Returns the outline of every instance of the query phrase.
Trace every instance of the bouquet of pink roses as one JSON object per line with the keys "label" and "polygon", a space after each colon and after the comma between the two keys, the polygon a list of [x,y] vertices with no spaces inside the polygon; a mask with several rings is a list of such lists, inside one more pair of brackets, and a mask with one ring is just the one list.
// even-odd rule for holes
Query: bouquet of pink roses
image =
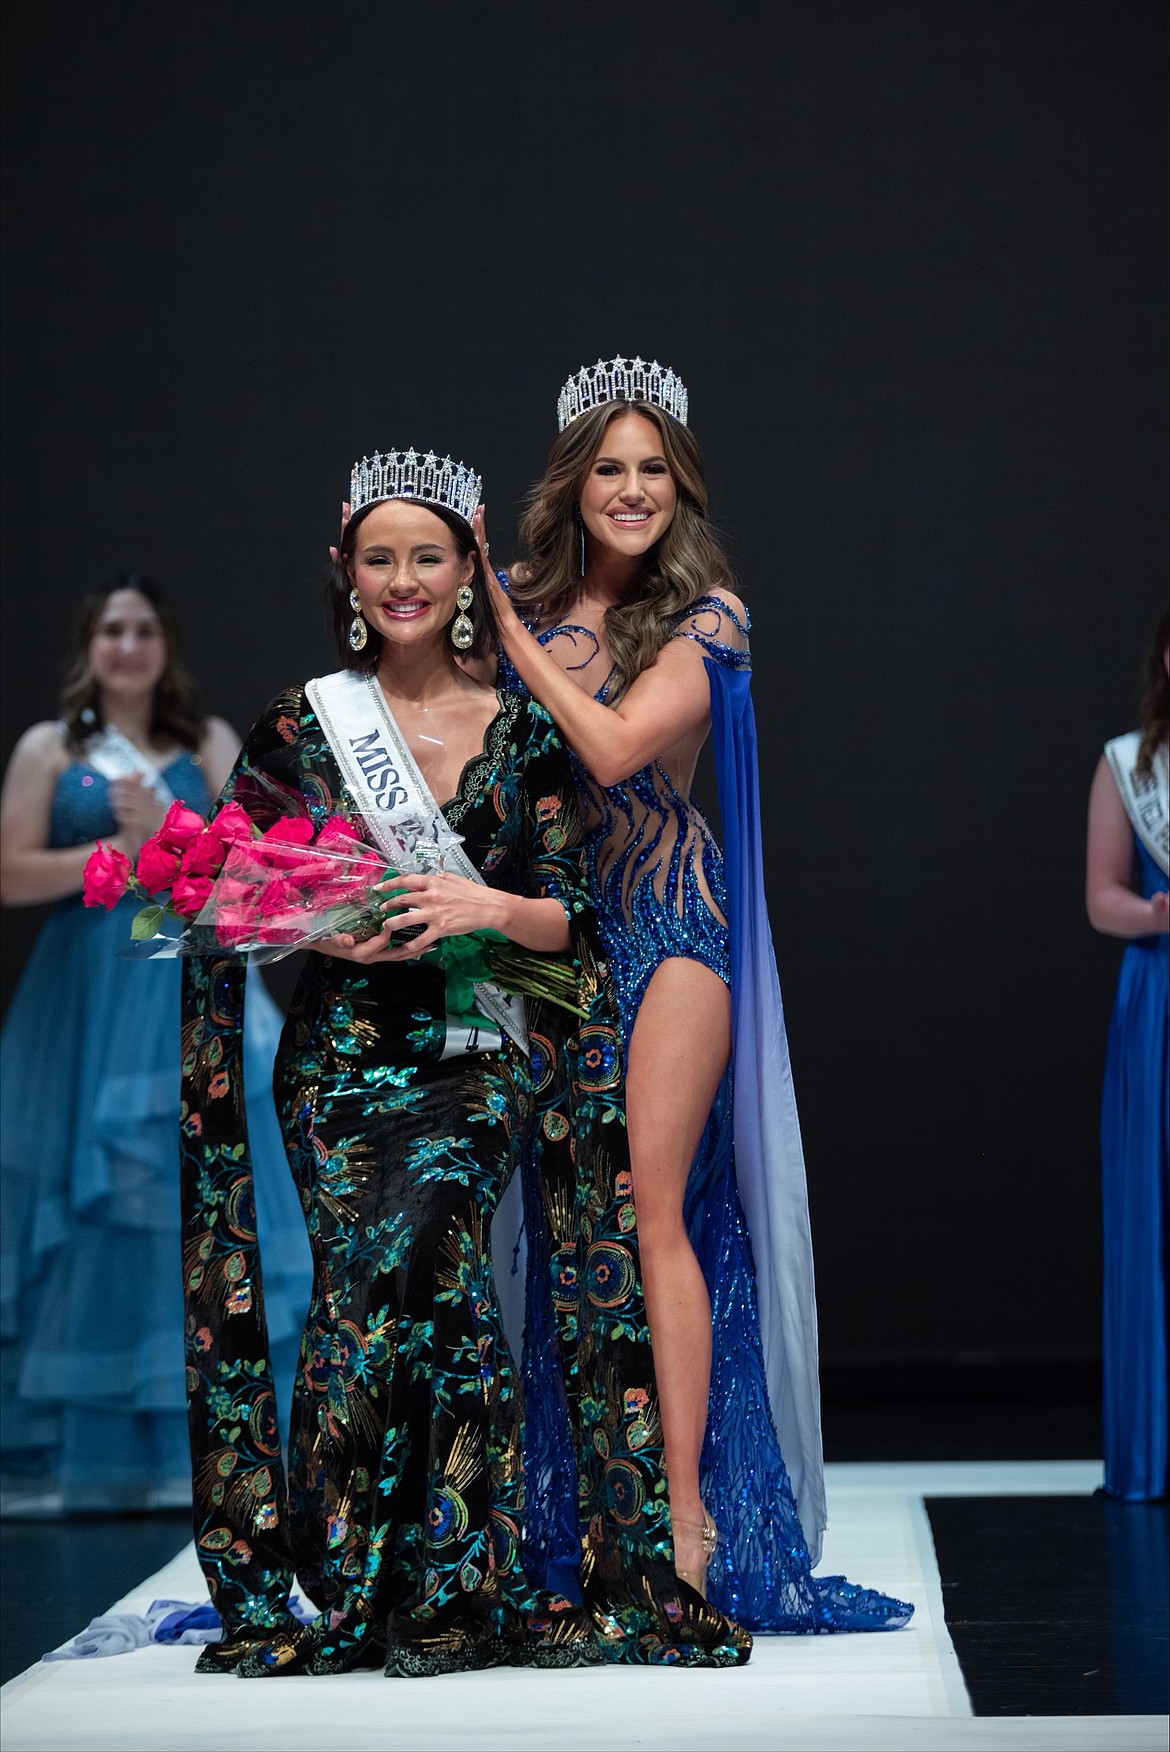
{"label": "bouquet of pink roses", "polygon": [[[160,829],[141,846],[136,862],[101,842],[84,868],[84,904],[112,909],[128,893],[144,901],[130,926],[137,953],[150,957],[204,954],[226,947],[261,961],[274,961],[325,937],[345,933],[360,941],[376,934],[384,925],[394,877],[400,875],[346,817],[331,814],[317,831],[307,813],[284,814],[262,832],[239,802],[230,802],[208,822],[181,802],[173,802]],[[421,957],[444,970],[449,1014],[483,1025],[485,1019],[475,1010],[475,985],[486,980],[517,996],[540,997],[583,1017],[574,965],[563,957],[525,950],[491,929],[442,938]],[[425,837],[407,858],[420,868],[440,867],[441,841]],[[262,801],[294,807],[299,798],[259,781]],[[391,942],[405,941],[423,929],[415,924]],[[165,930],[167,919],[182,921],[180,932]]]}
{"label": "bouquet of pink roses", "polygon": [[[395,874],[345,817],[329,816],[318,831],[307,815],[282,817],[262,833],[239,803],[229,803],[209,822],[181,803],[174,802],[157,833],[144,843],[134,863],[112,847],[100,843],[85,867],[83,894],[85,905],[111,908],[130,892],[145,902],[131,923],[131,939],[160,954],[205,953],[219,946],[273,959],[328,935],[346,932],[361,938],[382,928],[386,895],[379,887]],[[165,932],[167,918],[184,921],[181,936]]]}

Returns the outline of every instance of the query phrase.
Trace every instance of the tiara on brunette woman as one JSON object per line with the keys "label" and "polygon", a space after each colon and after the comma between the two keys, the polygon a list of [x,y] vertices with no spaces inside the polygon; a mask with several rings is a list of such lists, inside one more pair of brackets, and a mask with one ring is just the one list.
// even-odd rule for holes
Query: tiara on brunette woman
{"label": "tiara on brunette woman", "polygon": [[438,458],[432,450],[420,456],[413,448],[402,452],[394,450],[384,454],[379,452],[354,464],[351,474],[350,507],[352,516],[372,504],[392,499],[412,499],[444,506],[469,522],[480,502],[482,478],[462,463],[455,463],[450,457]]}
{"label": "tiara on brunette woman", "polygon": [[648,364],[638,357],[631,360],[619,356],[608,362],[598,361],[594,367],[586,367],[567,381],[560,394],[557,412],[560,432],[588,409],[614,401],[644,401],[660,407],[685,426],[688,412],[688,393],[680,378],[671,369],[661,367],[655,360]]}

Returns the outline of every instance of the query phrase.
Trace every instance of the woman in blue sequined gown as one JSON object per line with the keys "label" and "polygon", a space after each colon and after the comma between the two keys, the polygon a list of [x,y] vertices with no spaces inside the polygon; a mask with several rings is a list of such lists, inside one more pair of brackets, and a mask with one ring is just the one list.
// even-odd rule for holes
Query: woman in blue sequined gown
{"label": "woman in blue sequined gown", "polygon": [[[130,577],[86,600],[78,622],[60,721],[33,725],[15,750],[4,784],[2,885],[5,905],[56,904],[36,940],[3,1026],[0,1101],[3,1237],[2,1452],[5,1514],[25,1515],[175,1506],[190,1502],[179,1254],[178,1150],[179,1064],[176,1042],[180,973],[178,962],[135,962],[124,955],[134,903],[128,899],[108,914],[81,906],[82,867],[100,837],[132,855],[162,819],[168,794],[204,812],[232,765],[238,739],[222,720],[201,718],[176,655],[174,623],[150,582]],[[251,1058],[259,1220],[266,1237],[266,1287],[286,1404],[311,1276],[302,1220],[268,1091],[281,1017],[256,980],[249,1008],[248,1054]]]}
{"label": "woman in blue sequined gown", "polygon": [[1104,1295],[1103,1318],[1103,1412],[1104,1488],[1111,1496],[1137,1503],[1167,1495],[1167,1205],[1170,1170],[1170,1083],[1167,1076],[1170,1021],[1168,854],[1170,847],[1170,763],[1167,756],[1168,702],[1168,617],[1164,614],[1148,657],[1141,729],[1110,741],[1098,764],[1090,794],[1086,886],[1087,915],[1095,929],[1126,941],[1108,1039],[1101,1116]]}
{"label": "woman in blue sequined gown", "polygon": [[[598,393],[601,365],[580,405],[568,414],[522,525],[530,560],[501,579],[497,605],[504,685],[523,684],[553,713],[570,746],[585,819],[595,905],[619,996],[627,1061],[627,1113],[643,1269],[666,1447],[676,1570],[744,1624],[766,1630],[893,1628],[908,1621],[910,1607],[835,1578],[812,1577],[824,1522],[813,1287],[803,1163],[762,885],[747,616],[707,522],[702,458],[688,428],[650,390]],[[697,758],[713,724],[727,860],[689,794]]]}

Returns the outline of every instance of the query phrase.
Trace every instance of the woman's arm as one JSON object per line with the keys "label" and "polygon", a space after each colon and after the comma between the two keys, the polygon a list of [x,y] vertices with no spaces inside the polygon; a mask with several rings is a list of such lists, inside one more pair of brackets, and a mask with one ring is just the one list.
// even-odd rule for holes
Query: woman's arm
{"label": "woman's arm", "polygon": [[404,946],[386,951],[384,958],[390,960],[410,959],[431,946],[438,938],[491,928],[523,947],[543,952],[563,951],[569,944],[569,930],[565,910],[558,900],[551,898],[529,898],[481,884],[450,873],[442,872],[431,875],[394,878],[393,890],[406,892],[403,910],[393,913],[387,927],[395,931],[411,925],[424,924],[427,930]]}
{"label": "woman's arm", "polygon": [[[8,906],[35,905],[56,901],[81,891],[85,866],[97,842],[61,849],[48,848],[52,802],[58,778],[69,763],[59,728],[48,720],[33,726],[20,738],[9,764],[0,795],[0,902]],[[121,830],[107,842],[132,857],[138,849]]]}
{"label": "woman's arm", "polygon": [[207,720],[198,753],[209,793],[213,801],[218,797],[232,772],[241,747],[241,740],[231,725],[221,718],[212,717]]}
{"label": "woman's arm", "polygon": [[602,705],[581,689],[519,620],[498,583],[493,590],[500,644],[530,693],[551,713],[569,745],[602,786],[618,784],[706,722],[710,707],[709,685],[700,648],[688,639],[672,639],[661,649],[653,664],[638,676],[615,706]]}
{"label": "woman's arm", "polygon": [[1165,890],[1148,900],[1133,891],[1131,884],[1134,852],[1132,827],[1120,796],[1107,757],[1102,755],[1095,770],[1089,801],[1086,867],[1086,908],[1090,924],[1099,932],[1127,940],[1167,932],[1170,913]]}
{"label": "woman's arm", "polygon": [[[524,897],[474,882],[452,873],[441,873],[396,877],[386,885],[395,898],[404,897],[389,915],[381,933],[359,944],[348,934],[321,940],[311,946],[319,952],[363,964],[413,960],[444,937],[492,928],[521,946],[543,952],[563,952],[569,945],[569,928],[565,909],[558,899]],[[421,924],[424,931],[404,945],[390,946],[390,933]]]}

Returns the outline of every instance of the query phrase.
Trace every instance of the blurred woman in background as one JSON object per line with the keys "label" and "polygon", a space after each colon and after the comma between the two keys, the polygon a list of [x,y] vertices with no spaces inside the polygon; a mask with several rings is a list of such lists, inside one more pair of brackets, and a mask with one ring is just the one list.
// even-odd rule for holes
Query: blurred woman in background
{"label": "blurred woman in background", "polygon": [[[182,666],[176,620],[149,579],[131,573],[89,596],[81,606],[68,654],[59,718],[32,725],[13,751],[0,798],[0,901],[9,906],[55,904],[33,947],[3,1027],[0,1100],[3,1274],[0,1410],[4,1514],[29,1516],[181,1506],[190,1502],[179,1259],[177,963],[144,964],[124,956],[134,903],[126,899],[109,914],[82,908],[82,871],[99,838],[133,858],[175,798],[204,813],[229,773],[240,742],[228,723],[200,713],[196,686]],[[303,1224],[268,1093],[281,1017],[257,981],[249,1008],[253,1134],[257,1145],[259,1221],[266,1235],[267,1294],[279,1382],[290,1385],[310,1279]]]}
{"label": "blurred woman in background", "polygon": [[1170,1162],[1167,1059],[1170,1016],[1169,937],[1170,769],[1167,750],[1170,699],[1170,616],[1163,613],[1147,656],[1140,728],[1108,742],[1098,763],[1090,794],[1087,851],[1086,904],[1090,922],[1097,931],[1127,940],[1108,1039],[1101,1119],[1104,1261],[1103,1374],[1103,1432],[1106,1492],[1129,1502],[1156,1499],[1167,1494],[1167,1185]]}

